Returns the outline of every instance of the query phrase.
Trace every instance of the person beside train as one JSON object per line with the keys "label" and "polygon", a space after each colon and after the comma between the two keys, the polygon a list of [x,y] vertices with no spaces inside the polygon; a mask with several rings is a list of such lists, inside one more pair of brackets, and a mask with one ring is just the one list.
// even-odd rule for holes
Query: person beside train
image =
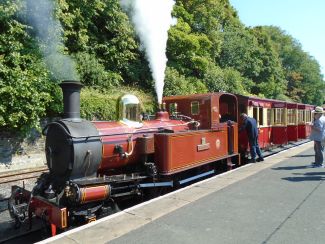
{"label": "person beside train", "polygon": [[[240,129],[239,130],[240,132],[244,130],[246,130],[248,138],[248,140],[250,148],[251,160],[250,162],[254,163],[257,161],[257,162],[264,161],[264,159],[259,146],[258,141],[258,132],[257,123],[255,119],[251,117],[244,113],[243,112],[240,116],[241,120],[242,118],[243,123]],[[256,160],[256,155],[258,155],[258,159]]]}
{"label": "person beside train", "polygon": [[318,106],[312,112],[314,117],[314,121],[311,125],[311,129],[310,140],[313,140],[314,142],[315,160],[312,164],[313,167],[321,167],[323,166],[324,156],[323,157],[324,150],[325,130],[325,118],[323,115],[324,113],[323,108]]}

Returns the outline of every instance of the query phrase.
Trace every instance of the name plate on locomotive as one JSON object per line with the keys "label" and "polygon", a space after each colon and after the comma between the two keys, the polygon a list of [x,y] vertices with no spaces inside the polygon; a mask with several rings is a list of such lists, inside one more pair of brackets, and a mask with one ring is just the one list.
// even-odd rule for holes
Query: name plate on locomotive
{"label": "name plate on locomotive", "polygon": [[197,145],[197,151],[202,151],[210,149],[210,143],[206,143],[206,138],[204,137],[202,138],[201,139],[201,144]]}

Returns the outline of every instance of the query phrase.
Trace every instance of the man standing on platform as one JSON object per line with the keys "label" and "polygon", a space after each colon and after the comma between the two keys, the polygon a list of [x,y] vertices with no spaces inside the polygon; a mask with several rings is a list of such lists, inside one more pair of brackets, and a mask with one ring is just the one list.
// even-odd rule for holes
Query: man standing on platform
{"label": "man standing on platform", "polygon": [[[246,130],[248,138],[250,149],[251,158],[251,162],[255,163],[257,161],[264,161],[258,142],[258,132],[257,123],[255,119],[250,117],[248,117],[248,115],[244,113],[243,112],[240,116],[243,122],[243,124],[240,129],[239,131],[241,131]],[[259,158],[256,161],[256,154],[257,154]]]}
{"label": "man standing on platform", "polygon": [[324,150],[324,145],[322,144],[322,140],[323,142],[325,138],[325,118],[323,115],[324,112],[322,107],[316,107],[312,112],[314,115],[314,120],[311,126],[311,130],[310,139],[314,141],[315,161],[312,165],[312,166],[317,167],[322,167],[324,158],[323,156]]}

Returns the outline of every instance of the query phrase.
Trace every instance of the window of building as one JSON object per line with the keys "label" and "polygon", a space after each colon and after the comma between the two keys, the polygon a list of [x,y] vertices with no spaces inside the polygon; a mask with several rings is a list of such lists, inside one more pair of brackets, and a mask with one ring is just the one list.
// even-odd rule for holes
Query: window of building
{"label": "window of building", "polygon": [[194,115],[198,115],[200,111],[199,110],[199,103],[198,101],[194,101],[192,102],[191,103],[191,114]]}

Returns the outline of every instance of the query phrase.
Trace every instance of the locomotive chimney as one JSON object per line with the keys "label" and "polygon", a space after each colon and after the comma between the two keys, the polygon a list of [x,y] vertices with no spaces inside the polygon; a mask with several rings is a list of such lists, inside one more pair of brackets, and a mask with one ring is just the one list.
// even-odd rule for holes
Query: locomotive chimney
{"label": "locomotive chimney", "polygon": [[59,84],[62,89],[63,93],[64,113],[64,114],[63,118],[68,119],[76,120],[80,119],[80,92],[83,85],[78,81],[68,80],[66,80]]}

